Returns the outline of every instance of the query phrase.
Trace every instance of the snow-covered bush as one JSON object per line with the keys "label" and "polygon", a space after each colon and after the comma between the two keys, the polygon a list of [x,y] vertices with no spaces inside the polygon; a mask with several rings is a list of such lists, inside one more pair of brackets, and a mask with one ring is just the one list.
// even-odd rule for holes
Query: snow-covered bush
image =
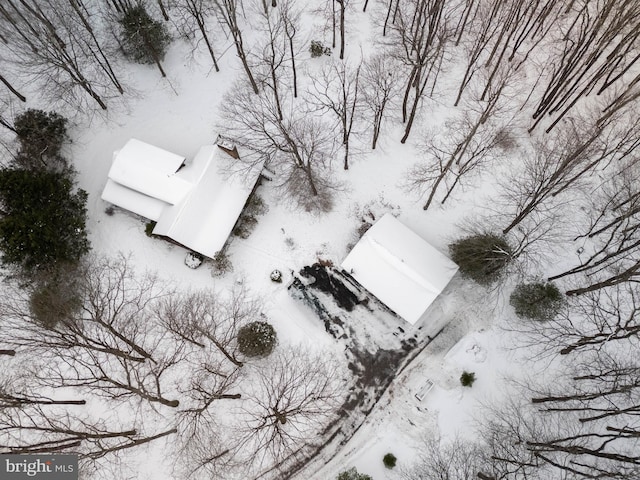
{"label": "snow-covered bush", "polygon": [[368,475],[359,473],[355,467],[352,467],[351,469],[341,472],[335,480],[372,480],[372,477]]}
{"label": "snow-covered bush", "polygon": [[394,454],[390,453],[386,453],[383,458],[383,462],[386,468],[391,469],[395,467],[396,465],[397,459]]}
{"label": "snow-covered bush", "polygon": [[281,283],[282,281],[282,273],[281,271],[276,269],[271,272],[270,277],[271,281],[278,283]]}
{"label": "snow-covered bush", "polygon": [[273,326],[266,322],[260,321],[256,321],[243,326],[238,332],[237,338],[238,348],[241,353],[248,357],[261,357],[268,356],[273,350],[277,342],[277,335]]}
{"label": "snow-covered bush", "polygon": [[472,386],[476,379],[475,377],[475,373],[471,372],[464,371],[461,376],[460,379],[462,386],[468,387],[472,387]]}
{"label": "snow-covered bush", "polygon": [[517,285],[510,297],[510,304],[514,307],[516,315],[520,317],[538,320],[549,320],[556,316],[562,308],[565,302],[563,295],[557,287],[551,282],[545,283],[537,282],[539,283],[521,284]]}
{"label": "snow-covered bush", "polygon": [[221,276],[233,270],[233,266],[230,260],[227,255],[223,251],[219,251],[214,255],[213,259],[213,266],[212,275],[218,277],[216,276]]}
{"label": "snow-covered bush", "polygon": [[204,259],[203,255],[197,252],[191,251],[186,254],[185,259],[185,265],[192,269],[196,269],[202,265]]}
{"label": "snow-covered bush", "polygon": [[456,241],[449,245],[449,249],[452,259],[459,267],[461,273],[482,285],[489,285],[500,277],[508,263],[513,257],[513,250],[504,237],[487,233],[465,237]]}
{"label": "snow-covered bush", "polygon": [[119,21],[121,28],[121,42],[125,55],[138,63],[149,64],[159,61],[163,59],[170,42],[170,36],[165,26],[160,22],[152,18],[141,3],[127,9]]}

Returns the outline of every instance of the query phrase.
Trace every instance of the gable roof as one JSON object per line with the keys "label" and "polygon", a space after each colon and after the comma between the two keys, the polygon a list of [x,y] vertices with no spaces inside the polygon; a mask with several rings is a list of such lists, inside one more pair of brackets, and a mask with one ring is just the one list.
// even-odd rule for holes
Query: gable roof
{"label": "gable roof", "polygon": [[176,174],[184,162],[185,158],[144,142],[131,138],[119,151],[114,152],[113,162],[109,174],[109,178],[119,184],[146,195],[171,204],[179,202],[186,194],[190,187],[189,183]]}
{"label": "gable roof", "polygon": [[458,269],[457,265],[390,214],[384,214],[364,235],[345,259],[341,266],[360,284],[397,314],[413,325],[421,318],[428,308],[447,285]]}
{"label": "gable roof", "polygon": [[120,151],[114,153],[114,159],[102,197],[106,201],[157,222],[152,233],[165,236],[207,257],[212,257],[222,249],[260,175],[261,164],[245,171],[243,177],[227,175],[229,161],[238,161],[214,145],[202,146],[192,161],[184,163],[184,158],[132,138]]}

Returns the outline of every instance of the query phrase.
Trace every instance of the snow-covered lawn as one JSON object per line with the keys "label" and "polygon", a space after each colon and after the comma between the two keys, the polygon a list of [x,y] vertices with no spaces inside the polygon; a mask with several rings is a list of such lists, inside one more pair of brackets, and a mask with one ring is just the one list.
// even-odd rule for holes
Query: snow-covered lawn
{"label": "snow-covered lawn", "polygon": [[[180,292],[208,289],[226,293],[242,285],[260,302],[260,312],[275,328],[279,341],[276,351],[299,351],[322,356],[335,362],[327,377],[340,377],[342,400],[356,398],[334,427],[339,431],[294,477],[299,480],[333,480],[339,473],[353,466],[377,480],[393,480],[423,454],[424,439],[477,439],[476,429],[487,409],[524,394],[521,385],[533,378],[543,383],[547,372],[562,368],[562,361],[531,361],[533,353],[520,347],[522,338],[511,330],[517,320],[508,300],[511,279],[499,289],[485,288],[457,274],[414,326],[375,304],[359,305],[351,312],[342,311],[325,296],[320,294],[345,335],[333,335],[312,308],[292,296],[287,288],[303,267],[318,263],[339,267],[360,238],[363,218],[373,223],[389,212],[445,256],[450,242],[468,233],[469,226],[498,215],[502,206],[493,202],[500,183],[522,163],[521,150],[512,155],[501,153],[489,175],[482,171],[466,176],[443,207],[439,196],[425,212],[425,196],[407,187],[408,172],[420,160],[454,137],[465,107],[451,108],[462,66],[454,60],[442,70],[441,86],[431,100],[423,99],[410,141],[400,143],[404,129],[395,104],[375,150],[370,150],[370,133],[353,141],[349,169],[343,169],[341,151],[329,160],[332,183],[332,209],[323,213],[305,211],[282,193],[281,178],[263,181],[256,191],[268,208],[247,238],[231,237],[227,252],[233,268],[224,275],[214,275],[210,259],[196,270],[185,266],[185,248],[145,235],[145,220],[120,209],[113,210],[101,199],[114,153],[132,137],[190,159],[226,131],[219,112],[226,95],[245,78],[229,38],[219,58],[221,72],[214,72],[203,47],[194,53],[182,38],[174,39],[164,61],[167,79],[151,66],[126,64],[127,83],[131,86],[127,96],[110,104],[108,112],[100,115],[59,106],[60,113],[71,118],[70,142],[65,151],[78,173],[78,186],[88,192],[88,232],[95,257],[125,256],[138,274],[153,272]],[[178,478],[171,437],[124,453],[122,478],[163,480]],[[347,61],[372,54],[379,46],[373,40],[387,9],[371,5],[370,13],[350,12]],[[299,56],[300,91],[308,91],[332,57],[312,58],[304,51]],[[573,253],[555,259],[553,242],[548,243],[549,251],[530,261],[536,267],[526,275],[537,278],[547,276],[548,265],[573,267]],[[329,38],[317,12],[306,12],[303,18],[305,46],[312,38]],[[106,418],[115,414],[104,400],[89,402],[88,411]],[[44,108],[26,81],[21,87],[29,93],[27,107]],[[393,301],[408,307],[416,298],[395,289]],[[174,413],[158,410],[156,418],[170,426],[178,417]],[[396,469],[385,469],[382,458],[391,452],[399,459]],[[175,393],[180,391],[189,372],[173,374]],[[476,381],[469,388],[460,384],[462,372],[474,373]],[[259,388],[257,380],[242,387],[249,395]],[[415,397],[429,381],[434,385],[422,399]],[[282,283],[271,281],[270,274],[276,269],[282,272]],[[239,406],[223,420],[248,414]],[[374,363],[388,353],[388,366]],[[513,123],[514,132],[525,132]],[[246,35],[252,44],[254,32]]]}

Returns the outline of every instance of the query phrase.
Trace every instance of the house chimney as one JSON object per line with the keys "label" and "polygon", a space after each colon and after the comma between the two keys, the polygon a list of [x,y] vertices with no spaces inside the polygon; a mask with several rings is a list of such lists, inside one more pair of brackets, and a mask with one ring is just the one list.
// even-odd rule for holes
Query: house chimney
{"label": "house chimney", "polygon": [[216,142],[217,146],[226,153],[236,159],[240,159],[239,154],[235,145],[232,141],[226,138],[219,134]]}

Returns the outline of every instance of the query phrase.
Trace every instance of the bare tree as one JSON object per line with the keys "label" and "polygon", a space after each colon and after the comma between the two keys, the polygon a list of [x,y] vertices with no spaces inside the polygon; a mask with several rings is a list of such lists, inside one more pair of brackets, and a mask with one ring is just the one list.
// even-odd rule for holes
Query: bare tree
{"label": "bare tree", "polygon": [[537,457],[536,452],[527,443],[532,439],[542,440],[552,437],[557,429],[563,429],[567,423],[553,423],[543,416],[536,415],[529,404],[512,400],[507,401],[498,408],[483,412],[482,438],[487,447],[492,469],[496,479],[505,480],[512,478],[524,478],[534,480],[542,480],[546,478],[553,478],[554,472],[542,459]]}
{"label": "bare tree", "polygon": [[553,67],[548,76],[549,80],[533,116],[536,120],[531,128],[535,128],[545,115],[557,114],[556,118],[547,131],[551,130],[576,104],[578,100],[600,86],[598,94],[617,83],[625,84],[624,74],[629,71],[639,58],[635,46],[639,37],[638,20],[640,16],[640,7],[636,2],[630,1],[601,0],[595,3],[585,1],[571,2],[572,8],[565,10],[570,16],[565,29],[560,32],[562,49],[555,60],[548,64]]}
{"label": "bare tree", "polygon": [[107,108],[102,96],[109,95],[113,87],[121,94],[123,90],[112,64],[96,33],[97,27],[91,24],[91,16],[86,6],[79,0],[64,3],[60,0],[49,0],[42,2],[8,0],[0,9],[0,31],[7,40],[13,53],[12,61],[24,72],[41,81],[43,87],[53,98],[60,97],[75,104],[81,101],[77,93],[80,91],[92,98],[103,110]]}
{"label": "bare tree", "polygon": [[[349,0],[335,0],[336,3],[338,3],[340,16],[339,15],[340,43],[340,48],[339,59],[342,60],[344,59],[345,47],[345,21],[346,11],[349,5]],[[334,10],[335,13],[335,7]]]}
{"label": "bare tree", "polygon": [[364,63],[362,71],[362,96],[363,102],[367,109],[371,111],[373,117],[371,121],[372,127],[372,149],[375,149],[380,135],[383,123],[388,111],[387,107],[391,106],[398,93],[398,67],[386,56],[379,54],[370,58]]}
{"label": "bare tree", "polygon": [[433,91],[442,64],[446,48],[453,35],[453,30],[451,26],[455,8],[445,8],[446,2],[442,0],[420,0],[406,3],[398,2],[392,25],[394,35],[389,41],[398,46],[398,57],[409,69],[409,74],[405,86],[402,106],[403,120],[406,124],[405,132],[400,142],[405,143],[410,133],[419,106],[431,81]]}
{"label": "bare tree", "polygon": [[174,428],[149,436],[141,435],[135,428],[121,429],[112,421],[110,427],[105,420],[88,420],[64,411],[51,411],[48,407],[41,405],[31,405],[25,408],[13,409],[0,409],[0,453],[21,454],[66,453],[77,453],[82,458],[96,459],[126,449],[145,444],[177,432]]}
{"label": "bare tree", "polygon": [[[640,274],[638,259],[640,252],[640,191],[637,184],[637,178],[640,166],[633,152],[629,159],[618,159],[607,171],[611,173],[606,176],[601,186],[588,197],[589,224],[585,227],[586,232],[578,236],[573,240],[584,243],[585,247],[580,247],[581,256],[579,265],[552,276],[551,280],[582,274],[581,283],[586,282],[587,286],[567,292],[569,294],[585,293],[594,290],[594,286],[609,286],[624,282],[633,282]],[[632,153],[638,143],[637,138],[627,150]],[[626,156],[620,147],[617,157]]]}
{"label": "bare tree", "polygon": [[162,326],[182,341],[186,341],[208,352],[211,345],[228,361],[236,367],[242,367],[243,363],[238,356],[236,339],[239,329],[244,325],[260,317],[260,308],[257,299],[251,297],[246,288],[236,285],[226,296],[219,292],[209,291],[198,291],[165,297],[158,305],[157,313]]}
{"label": "bare tree", "polygon": [[420,449],[421,454],[418,460],[407,468],[403,468],[399,476],[404,480],[439,479],[454,480],[469,480],[475,478],[497,478],[488,474],[492,470],[486,457],[486,450],[478,443],[473,443],[456,438],[450,441],[444,441],[436,437],[429,436],[424,438]]}
{"label": "bare tree", "polygon": [[167,388],[165,379],[171,370],[177,370],[176,366],[183,363],[184,357],[182,345],[167,351],[173,345],[156,338],[156,343],[152,345],[154,357],[151,361],[138,362],[116,356],[109,356],[92,351],[88,352],[74,351],[63,353],[57,352],[60,361],[47,365],[42,372],[34,375],[43,385],[62,385],[83,388],[100,396],[113,399],[121,399],[136,398],[174,408],[179,405],[179,400],[168,398],[166,392]]}
{"label": "bare tree", "polygon": [[82,276],[79,295],[79,308],[68,311],[68,317],[61,316],[56,323],[47,323],[32,317],[32,306],[27,293],[18,289],[6,298],[3,309],[7,324],[2,333],[7,342],[38,353],[51,360],[47,365],[33,374],[44,384],[80,386],[112,398],[136,396],[149,401],[175,407],[179,401],[167,399],[164,395],[164,383],[161,379],[168,371],[182,361],[184,347],[158,328],[148,310],[168,292],[153,276],[136,276],[123,257],[115,260],[99,260],[79,272]]}
{"label": "bare tree", "polygon": [[[171,5],[178,13],[182,21],[178,27],[185,33],[188,38],[194,37],[196,29],[204,42],[211,58],[216,72],[219,72],[218,62],[214,50],[212,40],[212,35],[209,29],[209,19],[215,15],[212,2],[208,0],[179,0]],[[192,22],[195,22],[195,29]]]}
{"label": "bare tree", "polygon": [[179,414],[179,422],[180,456],[186,476],[193,478],[200,476],[207,478],[228,476],[228,470],[236,464],[231,451],[235,441],[224,433],[232,428],[232,422],[228,422],[230,406],[227,402],[231,400],[238,401],[242,396],[238,392],[241,373],[240,368],[215,357],[194,364],[189,387],[183,393],[187,397]]}
{"label": "bare tree", "polygon": [[283,105],[283,119],[280,120],[278,110],[272,96],[263,95],[255,96],[250,95],[245,85],[238,85],[225,98],[221,107],[222,111],[221,131],[244,147],[247,152],[242,161],[251,166],[266,161],[269,166],[276,171],[286,192],[302,206],[309,209],[326,208],[330,207],[330,197],[331,181],[328,174],[329,163],[334,141],[328,128],[312,113],[303,111],[291,105]]}
{"label": "bare tree", "polygon": [[355,119],[359,113],[361,101],[360,84],[360,75],[362,64],[360,64],[352,70],[345,61],[339,64],[333,63],[330,67],[323,70],[322,74],[312,80],[314,89],[310,93],[313,103],[319,108],[334,115],[339,125],[344,153],[343,167],[346,171],[349,167],[349,157],[350,141]]}
{"label": "bare tree", "polygon": [[289,455],[318,440],[319,431],[336,413],[342,396],[340,370],[325,356],[309,355],[297,350],[283,350],[277,349],[264,363],[252,365],[252,374],[256,382],[256,388],[245,394],[246,402],[243,406],[247,424],[241,429],[244,433],[240,447],[249,448],[249,455],[259,457],[259,464],[280,460]]}
{"label": "bare tree", "polygon": [[460,181],[471,172],[477,171],[499,154],[498,148],[502,141],[501,135],[508,129],[508,121],[501,120],[500,113],[504,113],[505,92],[511,79],[512,72],[506,72],[500,83],[496,85],[487,101],[472,102],[459,121],[450,122],[444,135],[444,145],[431,141],[427,147],[430,154],[435,158],[437,162],[422,163],[417,165],[409,172],[408,187],[419,191],[427,189],[429,194],[423,209],[427,210],[435,197],[441,183],[446,182],[449,177],[455,177],[447,187],[447,191],[441,202],[444,204]]}
{"label": "bare tree", "polygon": [[258,94],[259,90],[248,62],[248,57],[245,49],[244,40],[238,17],[239,12],[242,8],[242,4],[240,0],[213,0],[218,18],[219,23],[227,29],[233,38],[237,54],[240,59],[250,84],[255,94]]}
{"label": "bare tree", "polygon": [[636,337],[640,329],[640,323],[637,318],[640,306],[638,295],[631,284],[622,284],[595,291],[570,299],[568,308],[561,310],[558,315],[546,322],[530,324],[526,330],[522,325],[517,328],[521,331],[526,332],[531,339],[530,344],[547,353],[566,355],[586,351],[602,349],[604,345],[612,345],[619,341],[625,342]]}
{"label": "bare tree", "polygon": [[300,21],[301,11],[296,4],[294,0],[285,0],[280,2],[279,12],[288,44],[289,48],[289,56],[292,72],[293,97],[297,98],[298,94],[298,84],[297,71],[295,59],[297,51],[294,47],[294,39],[300,28]]}
{"label": "bare tree", "polygon": [[538,351],[569,356],[542,387],[529,379],[525,390],[531,399],[531,404],[497,408],[488,430],[493,459],[507,472],[524,476],[530,473],[542,478],[632,478],[640,472],[640,457],[638,453],[640,434],[636,420],[640,407],[640,366],[638,362],[638,293],[632,284],[596,291],[570,300],[568,308],[550,321],[530,323],[519,328],[531,345],[536,345]]}
{"label": "bare tree", "polygon": [[[530,438],[527,445],[543,461],[578,475],[587,475],[591,472],[598,472],[602,478],[619,478],[632,477],[640,471],[640,457],[637,453],[640,433],[634,421],[640,411],[640,369],[636,359],[620,353],[620,348],[614,351],[609,344],[601,344],[599,348],[573,352],[574,358],[566,379],[560,379],[546,389],[535,393],[532,402],[549,421],[571,422],[567,431],[545,438]],[[637,341],[629,339],[617,339],[613,342],[619,348],[621,342],[637,350]]]}
{"label": "bare tree", "polygon": [[4,76],[0,74],[0,82],[1,82],[19,99],[23,102],[26,102],[26,97],[23,95],[18,91],[13,86]]}
{"label": "bare tree", "polygon": [[544,142],[534,142],[534,148],[539,151],[528,162],[529,171],[522,176],[522,181],[509,186],[507,194],[512,198],[511,202],[518,207],[511,221],[503,230],[505,234],[518,225],[524,218],[573,186],[579,181],[587,178],[621,156],[626,156],[627,149],[636,145],[636,125],[625,120],[625,112],[619,112],[604,123],[594,124],[591,116],[583,117],[564,124],[562,129],[551,138],[547,138]]}
{"label": "bare tree", "polygon": [[269,72],[263,76],[260,82],[273,96],[279,119],[281,122],[283,119],[281,95],[279,86],[280,82],[278,72],[284,63],[286,55],[286,39],[284,34],[285,26],[282,16],[272,9],[264,12],[260,12],[260,27],[264,32],[266,41],[258,60],[260,64]]}

